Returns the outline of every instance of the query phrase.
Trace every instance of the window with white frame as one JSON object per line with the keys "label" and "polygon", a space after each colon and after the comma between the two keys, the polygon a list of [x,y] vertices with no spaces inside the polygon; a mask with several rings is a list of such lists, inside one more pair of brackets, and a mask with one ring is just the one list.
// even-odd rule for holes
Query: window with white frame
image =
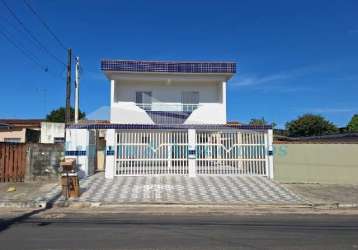
{"label": "window with white frame", "polygon": [[136,105],[141,108],[145,110],[151,110],[152,104],[152,92],[148,91],[137,91],[136,94]]}
{"label": "window with white frame", "polygon": [[197,91],[183,91],[181,100],[183,108],[183,111],[190,112],[194,110],[198,107],[199,101],[199,92]]}

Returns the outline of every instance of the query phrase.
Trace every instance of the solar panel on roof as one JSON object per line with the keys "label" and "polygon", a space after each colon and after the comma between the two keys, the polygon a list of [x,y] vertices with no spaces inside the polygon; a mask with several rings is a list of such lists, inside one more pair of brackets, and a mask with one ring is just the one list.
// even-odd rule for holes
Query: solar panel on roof
{"label": "solar panel on roof", "polygon": [[129,61],[121,60],[101,60],[101,69],[105,71],[110,71],[133,72],[157,72],[180,73],[236,73],[236,63],[228,62],[170,62]]}

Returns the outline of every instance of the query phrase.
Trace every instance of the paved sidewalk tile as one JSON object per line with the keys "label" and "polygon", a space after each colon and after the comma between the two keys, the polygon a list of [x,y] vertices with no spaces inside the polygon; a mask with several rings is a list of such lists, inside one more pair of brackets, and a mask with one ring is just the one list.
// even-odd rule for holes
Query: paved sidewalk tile
{"label": "paved sidewalk tile", "polygon": [[74,199],[75,201],[109,203],[153,203],[198,204],[302,204],[309,202],[276,182],[260,176],[199,176],[192,178],[185,176],[149,176],[115,177],[113,180],[105,179],[103,173],[98,173],[81,181],[80,183],[82,194],[80,198]]}

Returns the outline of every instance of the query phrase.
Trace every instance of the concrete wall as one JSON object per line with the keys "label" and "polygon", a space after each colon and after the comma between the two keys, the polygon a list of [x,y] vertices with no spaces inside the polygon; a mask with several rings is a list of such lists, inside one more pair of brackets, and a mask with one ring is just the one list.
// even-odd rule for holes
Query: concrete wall
{"label": "concrete wall", "polygon": [[358,184],[358,144],[276,144],[275,146],[274,161],[274,179],[282,182],[295,183],[316,183],[339,184]]}
{"label": "concrete wall", "polygon": [[41,143],[54,143],[54,138],[64,138],[65,132],[65,124],[63,123],[45,122],[41,122]]}
{"label": "concrete wall", "polygon": [[64,144],[42,144],[36,143],[34,144],[27,144],[27,153],[26,170],[25,181],[33,181],[53,179],[57,179],[59,174],[60,161],[64,156]]}

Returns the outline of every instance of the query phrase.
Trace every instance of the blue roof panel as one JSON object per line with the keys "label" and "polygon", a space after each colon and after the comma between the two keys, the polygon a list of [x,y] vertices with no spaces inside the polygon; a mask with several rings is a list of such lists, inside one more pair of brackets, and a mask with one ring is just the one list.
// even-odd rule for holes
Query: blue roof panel
{"label": "blue roof panel", "polygon": [[101,60],[101,70],[106,71],[131,72],[152,72],[175,73],[227,73],[231,74],[236,73],[236,63],[230,62],[175,62],[153,61],[139,61],[117,60]]}

